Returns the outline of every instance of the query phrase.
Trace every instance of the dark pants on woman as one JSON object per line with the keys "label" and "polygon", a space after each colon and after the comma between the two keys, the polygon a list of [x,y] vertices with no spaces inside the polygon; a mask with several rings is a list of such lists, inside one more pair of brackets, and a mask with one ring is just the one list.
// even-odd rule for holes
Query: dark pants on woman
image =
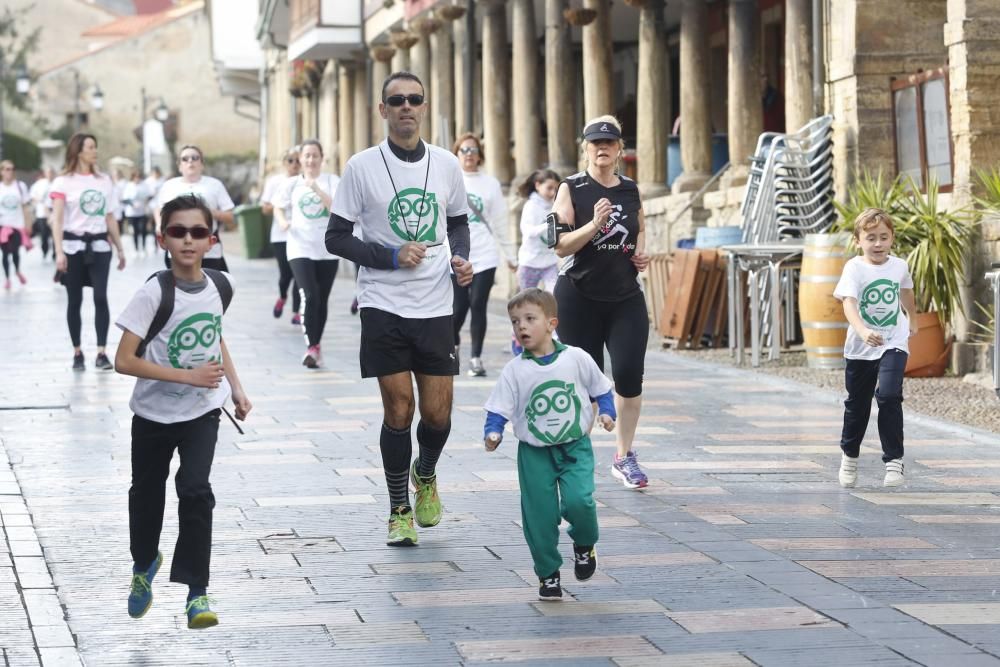
{"label": "dark pants on woman", "polygon": [[127,220],[131,226],[135,248],[137,251],[145,249],[146,241],[148,234],[147,216],[128,216]]}
{"label": "dark pants on woman", "polygon": [[296,258],[289,261],[297,284],[301,292],[303,311],[303,322],[308,346],[312,347],[320,344],[328,315],[328,301],[334,282],[339,264],[338,260],[313,260],[305,258]]}
{"label": "dark pants on woman", "polygon": [[600,369],[604,371],[604,347],[608,348],[616,393],[624,398],[631,398],[641,395],[644,370],[644,361],[649,330],[649,321],[643,294],[639,292],[623,300],[611,302],[592,299],[581,293],[566,276],[559,276],[554,290],[559,312],[558,337],[563,343],[583,348],[594,360]]}
{"label": "dark pants on woman", "polygon": [[[43,259],[48,255],[51,241],[51,229],[46,218],[36,218],[33,223],[32,230],[32,236],[36,236],[40,237],[41,248]],[[54,256],[54,247],[53,254]]]}
{"label": "dark pants on woman", "polygon": [[131,448],[132,482],[129,494],[130,549],[134,563],[139,567],[146,568],[157,558],[165,505],[165,486],[170,470],[170,463],[175,449],[179,452],[180,466],[174,479],[178,501],[179,532],[172,561],[170,581],[197,587],[208,587],[211,554],[212,522],[215,500],[209,480],[216,444],[221,410],[216,409],[193,420],[163,425],[134,415],[131,428],[132,442]]}
{"label": "dark pants on woman", "polygon": [[103,252],[93,252],[91,264],[86,264],[86,251],[80,251],[73,254],[67,254],[67,270],[62,279],[68,294],[67,321],[73,347],[80,347],[82,323],[81,313],[83,298],[83,288],[86,282],[92,287],[95,310],[95,329],[98,347],[105,347],[107,340],[107,336],[110,324],[110,315],[107,296],[107,288],[112,255],[111,251]]}
{"label": "dark pants on woman", "polygon": [[454,291],[453,309],[454,339],[456,348],[460,345],[460,332],[464,324],[467,314],[471,313],[470,327],[471,345],[471,358],[477,358],[481,357],[487,325],[487,309],[490,291],[494,283],[496,269],[492,268],[475,274],[470,285],[463,287],[459,286],[456,279],[452,276]]}
{"label": "dark pants on woman", "polygon": [[282,300],[287,300],[289,286],[292,285],[293,313],[300,313],[301,299],[298,288],[294,281],[294,276],[288,260],[286,250],[287,242],[272,242],[273,251],[278,263],[279,271],[279,295]]}
{"label": "dark pants on woman", "polygon": [[11,233],[6,242],[0,246],[0,253],[2,253],[2,264],[5,277],[9,279],[10,273],[10,263],[12,258],[15,272],[20,272],[20,250],[22,238],[20,231],[15,229]]}
{"label": "dark pants on woman", "polygon": [[904,458],[903,438],[902,387],[908,354],[898,349],[891,349],[886,351],[880,359],[872,360],[847,359],[845,377],[848,396],[846,400],[841,445],[842,451],[849,457],[855,458],[859,456],[860,449],[869,421],[873,395],[879,408],[877,420],[879,435],[883,451],[883,462]]}

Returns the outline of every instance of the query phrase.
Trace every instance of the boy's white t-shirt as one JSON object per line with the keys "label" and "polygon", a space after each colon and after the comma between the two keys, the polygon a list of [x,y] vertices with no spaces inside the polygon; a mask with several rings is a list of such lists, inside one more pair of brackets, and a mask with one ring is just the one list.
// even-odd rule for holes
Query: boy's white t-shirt
{"label": "boy's white t-shirt", "polygon": [[[330,213],[319,196],[306,184],[304,176],[300,175],[285,181],[272,203],[276,208],[291,209],[290,226],[288,230],[286,252],[288,261],[300,258],[310,259],[316,261],[340,259],[339,257],[328,252],[325,243],[325,234],[329,223]],[[316,179],[317,186],[332,198],[336,192],[340,179],[333,174],[321,173]]]}
{"label": "boy's white t-shirt", "polygon": [[[157,196],[156,209],[162,209],[163,205],[178,196],[191,194],[200,197],[210,209],[224,212],[232,210],[235,206],[224,185],[217,179],[207,176],[201,176],[197,182],[188,182],[182,177],[175,177],[168,180],[162,185]],[[223,251],[221,243],[216,243],[203,257],[215,259],[223,257]],[[215,220],[215,230],[217,234],[221,226]]]}
{"label": "boy's white t-shirt", "polygon": [[34,217],[37,219],[49,217],[51,209],[51,201],[49,198],[49,192],[52,181],[43,177],[35,181],[31,186],[29,192],[30,196],[34,202]]}
{"label": "boy's white t-shirt", "polygon": [[839,301],[851,296],[857,300],[860,315],[866,326],[883,337],[884,345],[876,347],[866,344],[853,329],[849,327],[843,355],[848,359],[873,360],[879,359],[888,349],[897,349],[908,353],[909,321],[900,304],[900,289],[913,289],[913,282],[905,261],[895,256],[889,256],[886,262],[880,265],[869,264],[863,257],[857,256],[848,261],[833,294]]}
{"label": "boy's white t-shirt", "polygon": [[[214,360],[222,363],[221,343],[223,306],[221,297],[214,283],[205,275],[206,287],[197,293],[192,294],[176,287],[173,313],[163,328],[147,347],[144,358],[160,366],[179,368],[195,368]],[[138,378],[130,402],[130,408],[134,414],[155,422],[167,424],[191,420],[223,406],[232,392],[227,379],[223,377],[218,388],[210,389],[185,384]],[[133,297],[116,321],[117,326],[144,339],[156,313],[161,300],[161,288],[156,278],[146,282]],[[232,277],[224,272],[225,277],[232,286]]]}
{"label": "boy's white t-shirt", "polygon": [[482,172],[463,172],[464,182],[469,202],[470,255],[469,260],[472,264],[475,273],[498,267],[500,258],[498,243],[506,242],[508,208],[499,181],[495,178]]}
{"label": "boy's white t-shirt", "polygon": [[[83,174],[75,173],[58,175],[53,181],[50,191],[50,198],[65,200],[62,231],[82,235],[87,233],[99,234],[108,232],[106,214],[115,212],[119,205],[115,195],[115,189],[111,177],[105,174]],[[85,242],[64,238],[62,244],[64,254],[73,254],[85,250]],[[92,252],[111,252],[110,242],[101,240],[92,242]]]}
{"label": "boy's white t-shirt", "polygon": [[515,435],[519,440],[536,447],[544,447],[578,440],[588,433],[593,419],[592,400],[612,390],[613,384],[600,370],[589,354],[579,348],[556,343],[557,349],[562,348],[556,359],[542,366],[537,360],[520,355],[506,364],[484,407],[487,411],[497,413],[510,421]]}
{"label": "boy's white t-shirt", "polygon": [[[290,177],[284,173],[276,173],[267,178],[259,201],[260,204],[269,204],[273,205],[276,198],[286,180]],[[287,231],[280,228],[276,216],[272,218],[270,232],[270,243],[281,243],[287,241]],[[286,206],[285,211],[286,218],[291,216],[291,208]]]}
{"label": "boy's white t-shirt", "polygon": [[[396,249],[413,240],[428,244],[427,255],[417,267],[385,270],[360,266],[357,284],[359,308],[371,307],[407,318],[427,319],[452,314],[453,294],[447,238],[447,218],[469,213],[462,173],[456,157],[444,149],[425,143],[426,153],[419,162],[410,163],[397,159],[385,141],[352,156],[346,166],[333,200],[332,213],[360,225],[363,240]],[[427,193],[422,192],[427,177]]]}
{"label": "boy's white t-shirt", "polygon": [[23,182],[15,180],[8,185],[0,181],[0,226],[12,227],[20,231],[29,225],[29,221],[24,219],[24,206],[31,203],[31,198],[28,190]]}
{"label": "boy's white t-shirt", "polygon": [[518,254],[518,265],[533,268],[548,268],[558,264],[558,257],[553,249],[548,247],[541,237],[546,230],[545,218],[552,208],[552,203],[534,191],[529,197],[522,210],[520,221],[520,229],[522,237],[521,245]]}

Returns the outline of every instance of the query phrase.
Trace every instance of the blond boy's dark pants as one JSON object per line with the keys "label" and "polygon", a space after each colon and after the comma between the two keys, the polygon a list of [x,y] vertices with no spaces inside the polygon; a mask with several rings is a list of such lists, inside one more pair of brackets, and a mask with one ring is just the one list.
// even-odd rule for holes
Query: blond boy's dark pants
{"label": "blond boy's dark pants", "polygon": [[180,466],[175,477],[175,484],[178,500],[179,533],[172,560],[170,581],[197,587],[208,587],[211,552],[212,519],[215,500],[209,480],[218,433],[220,410],[216,409],[196,419],[172,424],[161,424],[134,415],[132,425],[132,485],[129,491],[130,550],[136,567],[146,567],[154,561],[158,551],[165,504],[165,487],[174,450],[179,452]]}
{"label": "blond boy's dark pants", "polygon": [[885,462],[904,457],[903,434],[902,390],[904,373],[908,354],[900,350],[892,349],[886,351],[879,360],[863,360],[847,359],[845,379],[848,396],[846,400],[841,445],[842,450],[848,457],[857,458],[868,425],[873,395],[879,408],[877,423]]}

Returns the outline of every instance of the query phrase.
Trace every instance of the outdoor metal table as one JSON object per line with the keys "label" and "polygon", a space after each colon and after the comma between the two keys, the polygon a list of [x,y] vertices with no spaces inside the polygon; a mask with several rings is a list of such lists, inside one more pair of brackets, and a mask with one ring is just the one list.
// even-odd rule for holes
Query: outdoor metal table
{"label": "outdoor metal table", "polygon": [[991,271],[986,273],[985,277],[991,282],[994,300],[994,337],[993,360],[993,374],[994,388],[999,398],[1000,396],[1000,327],[997,326],[996,317],[996,313],[1000,313],[1000,262],[995,262],[991,264]]}
{"label": "outdoor metal table", "polygon": [[740,273],[746,272],[750,293],[751,363],[753,367],[759,366],[761,342],[760,291],[759,276],[761,271],[766,271],[770,285],[770,300],[771,342],[768,360],[775,360],[780,356],[781,334],[781,303],[780,274],[786,262],[801,255],[804,249],[804,243],[796,242],[778,242],[766,244],[742,244],[722,246],[721,250],[727,253],[728,311],[728,329],[730,350],[735,352],[737,363],[742,365],[744,358],[744,327],[743,318],[745,294],[741,288]]}

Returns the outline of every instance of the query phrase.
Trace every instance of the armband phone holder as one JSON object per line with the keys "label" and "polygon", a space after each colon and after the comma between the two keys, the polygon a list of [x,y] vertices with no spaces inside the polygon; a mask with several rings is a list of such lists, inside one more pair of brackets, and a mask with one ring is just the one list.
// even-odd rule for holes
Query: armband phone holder
{"label": "armband phone holder", "polygon": [[559,218],[558,214],[554,212],[550,212],[545,219],[546,228],[542,240],[546,243],[547,247],[552,248],[556,246],[558,239],[558,232]]}

